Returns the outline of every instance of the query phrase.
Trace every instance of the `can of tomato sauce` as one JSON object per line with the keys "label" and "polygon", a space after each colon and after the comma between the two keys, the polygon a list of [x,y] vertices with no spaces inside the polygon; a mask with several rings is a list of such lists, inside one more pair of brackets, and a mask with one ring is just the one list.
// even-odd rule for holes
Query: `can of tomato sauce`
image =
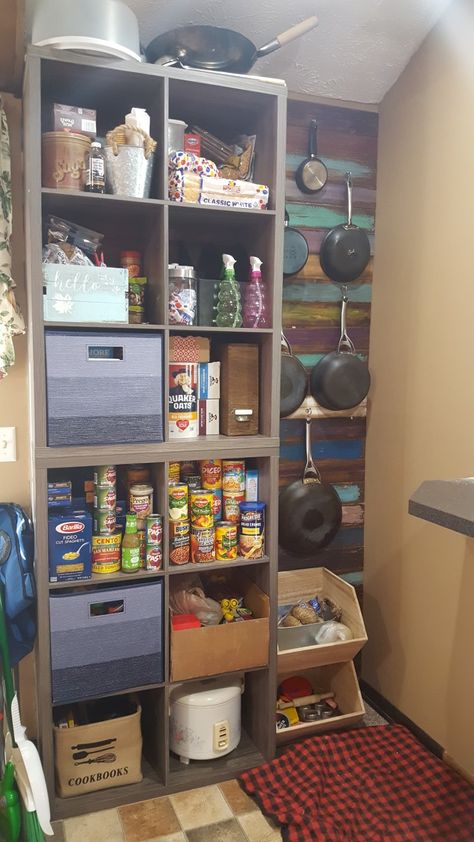
{"label": "can of tomato sauce", "polygon": [[214,528],[200,528],[192,527],[191,534],[191,555],[193,563],[206,563],[216,561],[215,546],[215,532]]}
{"label": "can of tomato sauce", "polygon": [[94,469],[94,482],[96,486],[107,486],[115,489],[116,485],[116,466],[110,465],[104,466],[96,466]]}
{"label": "can of tomato sauce", "polygon": [[213,506],[214,498],[213,492],[201,489],[191,491],[190,496],[190,503],[191,523],[193,527],[202,528],[214,528]]}
{"label": "can of tomato sauce", "polygon": [[222,489],[222,460],[218,459],[208,459],[200,462],[201,475],[202,479],[202,489],[214,490]]}
{"label": "can of tomato sauce", "polygon": [[225,495],[227,493],[244,493],[245,489],[245,460],[223,460],[222,465],[222,487]]}
{"label": "can of tomato sauce", "polygon": [[94,508],[104,510],[115,511],[117,499],[116,494],[115,486],[98,486],[96,485],[94,489]]}
{"label": "can of tomato sauce", "polygon": [[97,535],[112,535],[116,529],[116,515],[115,511],[96,509],[94,512],[94,533]]}
{"label": "can of tomato sauce", "polygon": [[236,525],[226,521],[221,521],[216,524],[216,560],[225,561],[233,560],[237,558],[237,554],[238,538]]}
{"label": "can of tomato sauce", "polygon": [[161,546],[155,545],[147,545],[146,550],[146,570],[160,570],[162,566],[162,550]]}
{"label": "can of tomato sauce", "polygon": [[245,502],[245,495],[243,492],[237,493],[228,493],[224,492],[223,497],[223,519],[235,524],[239,524],[240,520],[240,503]]}
{"label": "can of tomato sauce", "polygon": [[159,514],[151,514],[146,519],[146,542],[147,546],[152,545],[160,547],[162,546],[162,539],[163,531],[162,516]]}
{"label": "can of tomato sauce", "polygon": [[92,540],[92,572],[100,574],[108,574],[120,572],[121,567],[121,545],[122,535],[120,531],[110,535],[93,535]]}

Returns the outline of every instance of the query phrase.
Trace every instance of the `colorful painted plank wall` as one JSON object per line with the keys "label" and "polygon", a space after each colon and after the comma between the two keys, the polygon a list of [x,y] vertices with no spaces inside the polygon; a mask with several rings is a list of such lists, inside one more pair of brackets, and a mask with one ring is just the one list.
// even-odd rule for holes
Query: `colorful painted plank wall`
{"label": "colorful painted plank wall", "polygon": [[[319,260],[320,245],[328,229],[346,221],[346,201],[345,172],[350,170],[353,177],[353,222],[368,231],[373,255],[378,119],[376,113],[290,100],[288,108],[286,201],[291,225],[299,229],[308,241],[310,253],[306,266],[298,275],[285,279],[283,297],[283,327],[294,352],[309,371],[324,354],[336,349],[339,336],[341,290],[328,280],[322,271]],[[366,419],[336,416],[312,421],[312,453],[324,480],[334,484],[343,504],[343,520],[341,529],[332,543],[313,558],[303,559],[280,551],[280,570],[314,566],[326,566],[360,588],[362,583],[364,534],[364,492]],[[348,330],[359,354],[364,358],[368,356],[373,256],[366,270],[355,288],[351,289],[348,313]],[[304,420],[281,420],[280,487],[285,486],[302,475],[305,462]],[[296,185],[294,175],[299,164],[307,156],[309,123],[314,117],[318,122],[318,155],[325,161],[329,174],[328,182],[322,191],[311,196],[303,194]]]}

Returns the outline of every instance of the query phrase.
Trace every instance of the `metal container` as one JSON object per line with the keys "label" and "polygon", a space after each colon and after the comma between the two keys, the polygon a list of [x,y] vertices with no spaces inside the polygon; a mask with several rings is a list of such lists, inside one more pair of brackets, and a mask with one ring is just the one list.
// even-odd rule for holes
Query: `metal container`
{"label": "metal container", "polygon": [[105,147],[105,151],[107,166],[107,189],[114,194],[138,198],[148,198],[150,192],[154,157],[152,153],[147,159],[142,148],[124,145],[116,146],[117,153],[116,155],[112,146]]}

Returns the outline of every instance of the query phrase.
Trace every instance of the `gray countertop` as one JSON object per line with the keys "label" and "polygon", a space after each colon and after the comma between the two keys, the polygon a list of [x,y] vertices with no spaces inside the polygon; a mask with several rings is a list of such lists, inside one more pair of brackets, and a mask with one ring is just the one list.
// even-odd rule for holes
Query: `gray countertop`
{"label": "gray countertop", "polygon": [[409,513],[415,516],[468,536],[474,537],[474,477],[452,480],[429,480],[422,483],[409,499]]}

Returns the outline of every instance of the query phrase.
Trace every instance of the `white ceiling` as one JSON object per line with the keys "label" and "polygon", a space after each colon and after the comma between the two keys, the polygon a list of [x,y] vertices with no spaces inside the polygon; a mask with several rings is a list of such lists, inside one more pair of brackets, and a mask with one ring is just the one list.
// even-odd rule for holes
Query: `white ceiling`
{"label": "white ceiling", "polygon": [[[396,80],[450,0],[285,0],[155,0],[125,0],[138,16],[142,43],[145,47],[156,35],[181,25],[203,23],[235,29],[249,38],[259,47],[292,25],[315,14],[319,17],[319,26],[299,40],[258,61],[251,72],[261,75],[283,78],[291,91],[367,103],[378,103]],[[29,12],[38,0],[27,0],[26,4]]]}
{"label": "white ceiling", "polygon": [[398,77],[442,11],[450,0],[289,0],[187,0],[127,0],[127,4],[135,11],[139,20],[142,41],[145,46],[154,36],[180,25],[203,23],[235,29],[248,37],[259,47],[290,26],[314,14],[320,18],[319,26],[300,40],[257,62],[252,72],[285,79],[290,90],[321,96],[371,103],[379,102]]}

